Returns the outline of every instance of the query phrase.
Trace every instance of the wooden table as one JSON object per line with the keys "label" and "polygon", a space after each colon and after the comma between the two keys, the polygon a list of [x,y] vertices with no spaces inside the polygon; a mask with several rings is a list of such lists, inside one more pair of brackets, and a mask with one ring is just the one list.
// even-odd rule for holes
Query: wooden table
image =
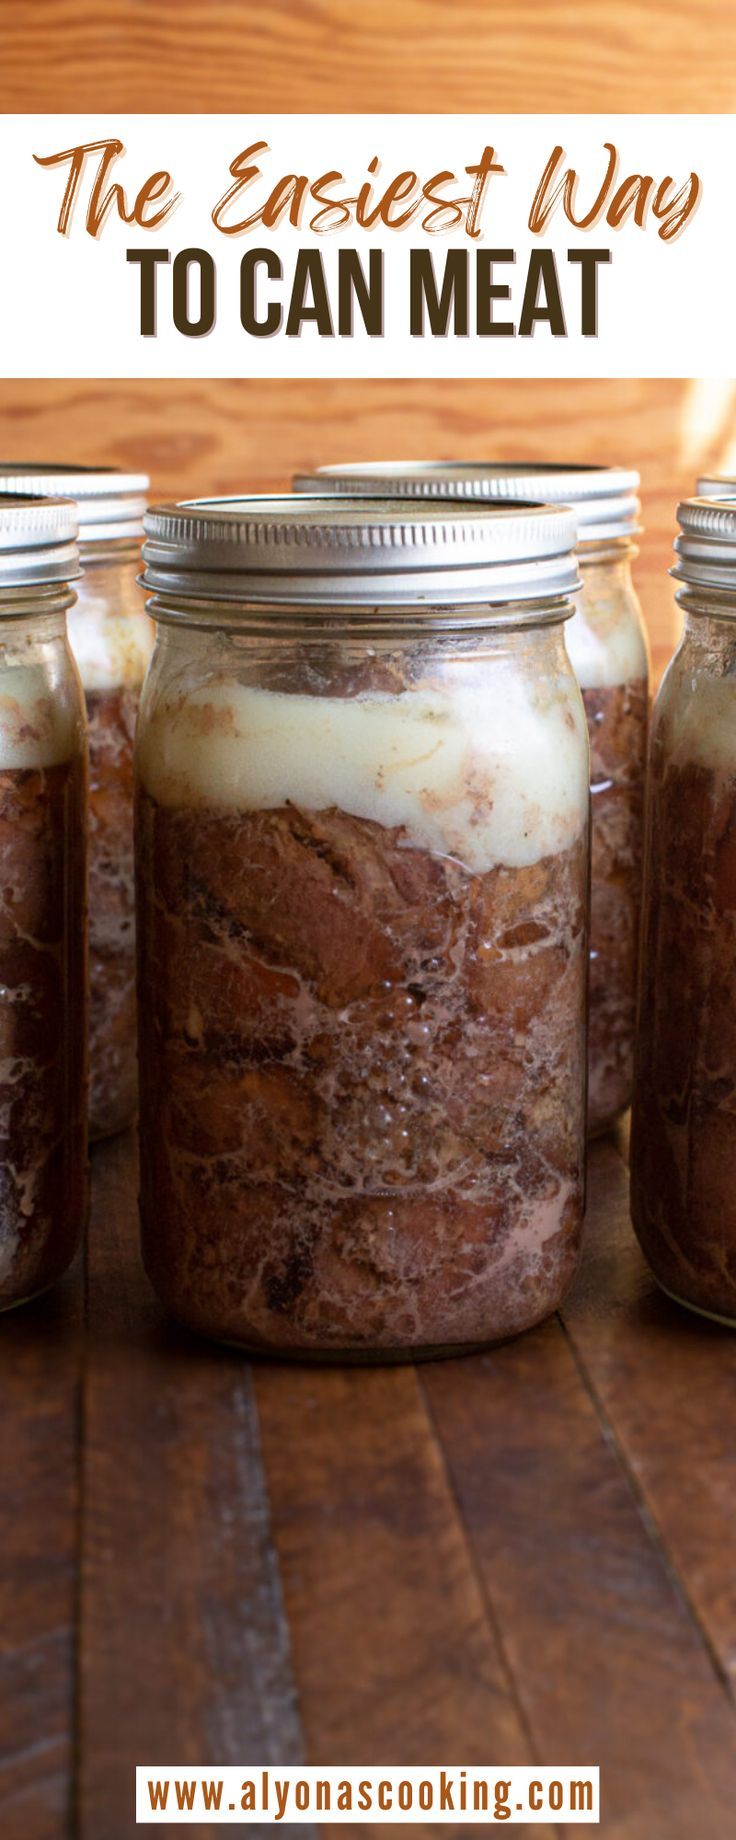
{"label": "wooden table", "polygon": [[736,1831],[736,1568],[734,1564],[736,1339],[674,1309],[655,1291],[629,1230],[623,1145],[604,1140],[593,1151],[587,1249],[579,1281],[561,1318],[487,1355],[416,1368],[332,1370],[254,1363],[192,1340],[163,1317],[138,1263],[134,1144],[122,1138],[97,1150],[88,1265],[48,1299],[4,1319],[0,1337],[4,1453],[1,1523],[3,1569],[11,1584],[2,1621],[0,1829],[5,1840],[124,1840],[133,1835],[133,1766],[136,1761],[503,1764],[529,1761],[601,1764],[605,1840],[724,1840]]}

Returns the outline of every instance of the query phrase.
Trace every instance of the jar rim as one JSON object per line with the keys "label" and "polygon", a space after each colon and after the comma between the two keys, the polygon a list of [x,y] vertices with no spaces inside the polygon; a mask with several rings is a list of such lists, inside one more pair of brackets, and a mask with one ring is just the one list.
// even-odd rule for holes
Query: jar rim
{"label": "jar rim", "polygon": [[66,613],[76,602],[77,597],[74,587],[63,578],[53,582],[6,584],[0,582],[0,634],[6,625],[29,623],[35,626],[38,621]]}
{"label": "jar rim", "polygon": [[[351,603],[336,611],[334,603],[260,600],[253,598],[236,602],[231,599],[190,598],[184,607],[176,593],[156,592],[147,596],[145,609],[158,625],[215,632],[225,631],[245,637],[264,636],[326,642],[451,634],[459,635],[564,624],[574,613],[573,599],[568,593],[499,604],[440,604],[420,607],[404,602],[387,605]],[[145,575],[138,576],[139,586],[146,587]],[[338,623],[335,611],[344,616]]]}

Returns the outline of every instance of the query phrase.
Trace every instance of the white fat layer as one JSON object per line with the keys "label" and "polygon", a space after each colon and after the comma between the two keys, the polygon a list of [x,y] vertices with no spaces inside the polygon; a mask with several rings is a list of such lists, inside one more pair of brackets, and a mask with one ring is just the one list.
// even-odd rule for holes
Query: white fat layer
{"label": "white fat layer", "polygon": [[582,689],[614,687],[647,677],[649,666],[648,646],[645,631],[637,603],[617,589],[604,593],[587,581],[583,570],[583,592],[575,612],[565,626],[565,642],[572,666]]}
{"label": "white fat layer", "polygon": [[78,600],[68,612],[68,634],[85,690],[111,690],[121,687],[138,688],[143,680],[153,648],[154,628],[144,609],[143,596],[134,583],[134,565],[118,562],[86,568],[76,586]]}
{"label": "white fat layer", "polygon": [[516,671],[506,674],[501,694],[468,685],[410,690],[391,696],[375,694],[343,699],[272,692],[231,682],[214,682],[180,700],[160,700],[139,730],[138,769],[144,787],[159,803],[236,810],[269,810],[290,803],[312,812],[334,807],[389,828],[403,828],[409,844],[456,858],[473,871],[483,872],[499,863],[520,867],[567,848],[582,835],[587,821],[589,761],[584,713],[574,681],[568,674],[534,683]]}
{"label": "white fat layer", "polygon": [[152,623],[145,613],[131,615],[102,612],[80,600],[68,613],[68,635],[84,687],[88,690],[107,690],[125,686],[138,687],[144,677],[153,647],[154,635]]}
{"label": "white fat layer", "polygon": [[47,668],[39,663],[0,668],[0,770],[45,768],[67,761],[79,751],[79,715],[74,699],[63,686],[53,687]]}
{"label": "white fat layer", "polygon": [[693,677],[684,669],[677,669],[677,659],[663,682],[657,724],[663,723],[667,758],[674,766],[692,764],[733,777],[736,773],[736,676],[715,677],[703,672]]}

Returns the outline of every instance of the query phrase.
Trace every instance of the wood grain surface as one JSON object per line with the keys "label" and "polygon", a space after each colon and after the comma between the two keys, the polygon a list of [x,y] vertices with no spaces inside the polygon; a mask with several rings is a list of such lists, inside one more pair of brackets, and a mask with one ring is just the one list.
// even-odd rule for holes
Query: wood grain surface
{"label": "wood grain surface", "polygon": [[3,1475],[0,1505],[0,1829],[33,1840],[57,1840],[71,1831],[73,1816],[73,1764],[76,1680],[83,1324],[80,1273],[32,1307],[35,1326],[31,1334],[23,1309],[4,1317],[0,1355],[3,1432]]}
{"label": "wood grain surface", "polygon": [[293,0],[153,0],[27,0],[25,5],[3,0],[0,34],[1,106],[18,111],[343,111],[551,112],[568,111],[731,111],[736,103],[736,11],[728,0],[628,0],[544,0],[432,0]]}
{"label": "wood grain surface", "polygon": [[295,471],[346,458],[479,457],[611,462],[638,466],[642,476],[644,533],[636,576],[659,668],[669,654],[680,625],[669,575],[677,500],[692,490],[698,469],[736,467],[736,383],[689,381],[387,381],[319,381],[0,381],[0,455],[7,458],[109,463],[150,470],[155,498],[285,488]]}
{"label": "wood grain surface", "polygon": [[[133,1840],[133,1764],[158,1759],[204,1762],[599,1763],[603,1788],[602,1840],[727,1840],[736,1803],[733,1340],[658,1296],[629,1229],[622,1140],[592,1146],[587,1236],[579,1278],[560,1318],[487,1354],[419,1368],[358,1370],[255,1364],[191,1338],[165,1319],[147,1284],[137,1250],[135,1142],[126,1136],[95,1149],[87,1285],[80,1270],[52,1297],[5,1319],[0,1347],[5,1456],[0,1529],[10,1590],[3,1616],[0,1770],[3,1840]],[[549,1839],[578,1829],[517,1829]],[[398,1828],[349,1830],[392,1840]]]}
{"label": "wood grain surface", "polygon": [[131,1241],[136,1214],[136,1169],[130,1141],[118,1138],[95,1163],[96,1184],[89,1240],[85,1347],[83,1489],[81,1520],[76,1804],[79,1840],[109,1840],[132,1832],[130,1759],[180,1754],[238,1763],[247,1753],[268,1763],[300,1761],[304,1750],[280,1579],[271,1539],[252,1378],[249,1368],[191,1341],[162,1319]]}

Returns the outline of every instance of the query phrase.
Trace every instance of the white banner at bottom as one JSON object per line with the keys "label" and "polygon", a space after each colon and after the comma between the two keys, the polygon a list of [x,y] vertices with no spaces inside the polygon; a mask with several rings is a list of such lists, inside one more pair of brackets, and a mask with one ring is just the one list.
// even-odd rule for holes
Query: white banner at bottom
{"label": "white banner at bottom", "polygon": [[151,1764],[136,1767],[136,1824],[192,1825],[206,1820],[212,1825],[310,1824],[317,1821],[339,1824],[418,1824],[427,1822],[471,1825],[512,1824],[599,1824],[599,1768],[592,1766],[517,1767],[480,1769],[472,1766],[392,1767],[242,1766],[214,1767]]}

